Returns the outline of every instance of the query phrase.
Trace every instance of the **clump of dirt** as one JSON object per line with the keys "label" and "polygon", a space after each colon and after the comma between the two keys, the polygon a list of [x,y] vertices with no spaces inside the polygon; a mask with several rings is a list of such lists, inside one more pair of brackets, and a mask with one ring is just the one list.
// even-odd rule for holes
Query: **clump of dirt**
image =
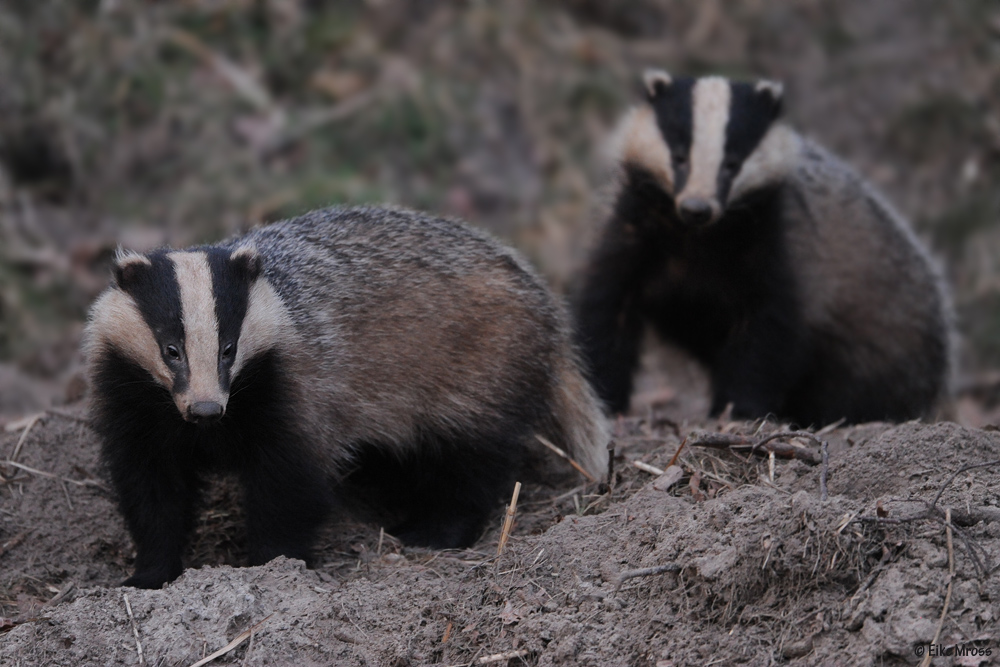
{"label": "clump of dirt", "polygon": [[[310,571],[299,561],[280,559],[261,567],[241,568],[241,523],[232,482],[219,480],[187,557],[195,567],[161,591],[117,588],[131,566],[132,546],[99,474],[96,440],[83,423],[65,413],[50,414],[31,429],[17,454],[18,468],[6,465],[0,483],[0,605],[0,664],[138,665],[137,634],[146,665],[190,664],[243,636],[246,640],[216,660],[220,664],[456,665],[463,664],[601,665],[767,664],[912,664],[941,629],[936,643],[989,654],[950,664],[993,664],[1000,652],[1000,579],[995,571],[1000,551],[1000,465],[954,473],[966,466],[1000,460],[1000,435],[947,423],[871,424],[819,434],[829,445],[829,499],[820,499],[821,466],[685,446],[678,460],[685,474],[669,488],[631,461],[666,467],[682,440],[697,428],[749,434],[780,427],[727,421],[678,424],[651,409],[648,416],[621,420],[616,427],[616,472],[610,489],[554,477],[527,486],[513,537],[501,556],[495,556],[498,529],[489,531],[473,550],[442,552],[403,548],[373,525],[345,522],[331,527],[322,542],[320,564]],[[4,461],[12,457],[23,430],[6,434],[0,444]],[[943,511],[953,512],[951,547]]]}

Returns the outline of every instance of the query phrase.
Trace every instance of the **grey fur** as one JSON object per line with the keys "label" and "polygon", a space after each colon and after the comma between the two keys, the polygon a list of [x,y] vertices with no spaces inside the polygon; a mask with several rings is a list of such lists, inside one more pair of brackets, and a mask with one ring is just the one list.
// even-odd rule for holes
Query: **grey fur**
{"label": "grey fur", "polygon": [[507,399],[530,386],[545,416],[535,428],[570,450],[587,470],[599,478],[606,468],[607,431],[596,400],[580,372],[571,344],[564,310],[521,255],[465,224],[400,208],[328,208],[264,227],[228,243],[231,248],[252,246],[262,255],[266,279],[275,289],[294,323],[294,334],[273,341],[295,365],[294,376],[300,389],[303,423],[325,447],[326,459],[335,464],[350,456],[352,444],[361,442],[414,443],[418,429],[462,433],[468,424],[502,415]]}
{"label": "grey fur", "polygon": [[[951,299],[941,270],[896,209],[851,167],[814,142],[804,139],[787,172],[783,214],[788,223],[788,238],[793,269],[799,280],[806,324],[814,331],[830,339],[855,341],[845,352],[851,365],[874,376],[897,368],[897,389],[928,397],[928,405],[940,405],[952,392],[957,338]],[[946,351],[943,355],[926,353],[928,346]]]}

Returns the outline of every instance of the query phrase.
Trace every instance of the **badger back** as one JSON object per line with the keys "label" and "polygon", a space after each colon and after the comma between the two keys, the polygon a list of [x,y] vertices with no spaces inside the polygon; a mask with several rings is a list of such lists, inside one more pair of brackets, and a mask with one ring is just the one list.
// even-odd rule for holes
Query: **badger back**
{"label": "badger back", "polygon": [[478,428],[502,419],[535,424],[549,407],[556,381],[555,361],[568,343],[565,319],[545,285],[519,256],[487,235],[460,223],[404,209],[373,207],[323,210],[256,230],[246,238],[268,258],[265,274],[288,308],[304,342],[296,354],[303,359],[301,384],[308,387],[308,409],[318,411],[310,417],[322,429],[333,456],[342,456],[345,443],[372,442],[408,447],[420,441],[420,432],[462,433],[472,439]]}

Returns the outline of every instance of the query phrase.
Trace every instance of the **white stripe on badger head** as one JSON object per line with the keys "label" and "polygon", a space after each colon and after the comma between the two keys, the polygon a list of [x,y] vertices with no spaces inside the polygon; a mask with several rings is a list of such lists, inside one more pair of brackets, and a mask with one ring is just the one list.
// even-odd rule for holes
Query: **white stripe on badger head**
{"label": "white stripe on badger head", "polygon": [[206,254],[202,252],[171,252],[167,257],[174,263],[177,282],[179,286],[185,342],[185,354],[188,366],[188,389],[175,398],[182,413],[196,402],[217,402],[225,408],[228,400],[227,392],[222,390],[219,380],[219,330],[216,312],[211,271]]}
{"label": "white stripe on badger head", "polygon": [[261,353],[277,347],[297,348],[295,331],[290,314],[278,295],[265,278],[260,276],[250,289],[246,312],[242,323],[236,358],[230,376],[235,379],[246,363],[254,357]]}
{"label": "white stripe on badger head", "polygon": [[731,96],[730,81],[720,77],[701,78],[695,83],[692,93],[692,120],[693,124],[692,141],[689,156],[690,173],[683,190],[677,198],[678,204],[685,199],[694,198],[702,199],[711,205],[716,216],[721,214],[721,205],[718,198],[717,186],[718,176],[724,157],[727,127],[729,119]]}
{"label": "white stripe on badger head", "polygon": [[674,175],[670,150],[659,129],[653,108],[647,104],[629,111],[619,123],[608,144],[608,152],[614,161],[623,166],[631,165],[642,168],[651,173],[668,194],[673,194]]}

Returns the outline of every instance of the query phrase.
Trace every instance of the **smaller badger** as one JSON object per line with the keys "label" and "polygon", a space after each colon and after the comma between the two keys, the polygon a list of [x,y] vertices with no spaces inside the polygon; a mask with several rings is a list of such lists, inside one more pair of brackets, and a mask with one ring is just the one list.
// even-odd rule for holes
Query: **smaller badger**
{"label": "smaller badger", "polygon": [[85,341],[92,395],[91,413],[118,501],[137,550],[134,574],[124,585],[155,588],[178,577],[206,470],[235,471],[243,487],[250,564],[260,564],[280,555],[308,560],[319,525],[359,482],[399,520],[390,530],[407,544],[447,548],[472,544],[500,499],[509,494],[529,441],[537,433],[562,444],[595,477],[606,469],[608,435],[600,407],[576,360],[564,314],[548,289],[518,254],[463,224],[396,208],[332,208],[268,226],[218,245],[140,254],[120,252],[114,267],[114,282],[93,305]]}
{"label": "smaller badger", "polygon": [[731,403],[736,417],[755,418],[771,414],[808,426],[844,421],[907,420],[925,415],[949,389],[953,331],[949,302],[941,276],[905,221],[853,170],[819,146],[778,122],[783,88],[775,82],[743,83],[718,77],[676,78],[658,70],[645,73],[646,102],[626,114],[612,143],[618,171],[611,215],[580,279],[575,309],[578,340],[596,390],[611,411],[627,410],[644,326],[688,350],[711,370],[713,416]]}

